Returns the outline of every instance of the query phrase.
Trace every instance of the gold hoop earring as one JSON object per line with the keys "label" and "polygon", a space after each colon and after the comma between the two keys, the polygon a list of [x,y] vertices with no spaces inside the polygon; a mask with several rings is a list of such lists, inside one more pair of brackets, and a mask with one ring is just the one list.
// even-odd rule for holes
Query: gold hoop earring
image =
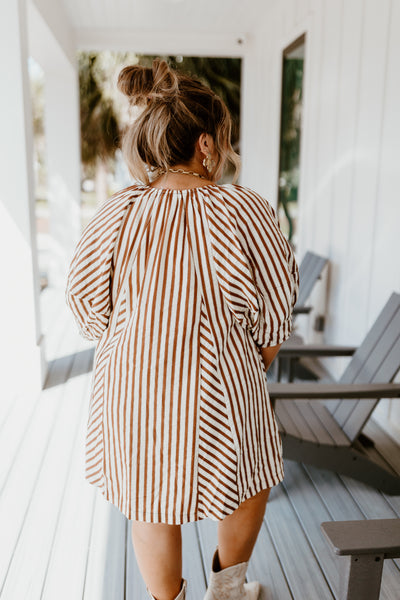
{"label": "gold hoop earring", "polygon": [[209,173],[212,171],[215,166],[215,162],[212,158],[210,151],[205,158],[203,160],[203,165]]}

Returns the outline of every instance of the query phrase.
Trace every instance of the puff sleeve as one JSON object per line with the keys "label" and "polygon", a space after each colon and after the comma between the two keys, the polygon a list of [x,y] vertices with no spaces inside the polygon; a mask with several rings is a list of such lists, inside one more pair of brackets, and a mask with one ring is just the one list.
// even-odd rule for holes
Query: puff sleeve
{"label": "puff sleeve", "polygon": [[257,346],[262,348],[281,344],[289,337],[292,327],[292,312],[298,296],[299,278],[298,266],[292,248],[281,231],[275,211],[267,200],[250,190],[242,190],[244,202],[240,220],[244,238],[243,242],[246,246],[246,252],[249,262],[255,287],[258,305],[257,317],[250,327],[251,334]]}
{"label": "puff sleeve", "polygon": [[79,328],[79,333],[88,340],[98,340],[107,328],[112,308],[111,284],[112,280],[112,261],[115,243],[124,213],[129,202],[129,198],[114,195],[102,204],[84,230],[73,254],[68,273],[65,294],[65,300],[71,311]]}

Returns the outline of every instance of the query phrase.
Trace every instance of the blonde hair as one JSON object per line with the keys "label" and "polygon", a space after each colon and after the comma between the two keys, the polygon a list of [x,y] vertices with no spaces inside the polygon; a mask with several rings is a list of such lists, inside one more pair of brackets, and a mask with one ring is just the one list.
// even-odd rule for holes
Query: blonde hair
{"label": "blonde hair", "polygon": [[230,114],[223,100],[210,89],[199,81],[170,68],[165,60],[155,59],[151,68],[134,65],[125,67],[119,74],[117,86],[120,91],[129,97],[129,103],[142,109],[134,122],[126,126],[123,132],[121,148],[130,173],[138,181],[149,184],[149,171],[167,170],[178,164],[186,164],[194,157],[196,141],[203,132],[212,135],[218,156],[216,163],[209,176],[212,181],[221,168],[225,166],[227,161],[232,163],[235,169],[234,182],[237,178],[240,165],[240,159],[231,146],[231,133],[232,123]]}

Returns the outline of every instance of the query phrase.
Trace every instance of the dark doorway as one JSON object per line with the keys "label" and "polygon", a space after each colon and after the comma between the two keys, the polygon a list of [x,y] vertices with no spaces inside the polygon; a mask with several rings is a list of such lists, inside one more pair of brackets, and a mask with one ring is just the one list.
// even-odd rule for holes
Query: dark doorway
{"label": "dark doorway", "polygon": [[297,230],[298,197],[300,156],[301,122],[303,98],[303,80],[305,45],[305,34],[283,51],[282,76],[281,110],[280,147],[279,174],[278,201],[278,212],[279,220],[282,230],[295,248],[297,244],[296,236]]}

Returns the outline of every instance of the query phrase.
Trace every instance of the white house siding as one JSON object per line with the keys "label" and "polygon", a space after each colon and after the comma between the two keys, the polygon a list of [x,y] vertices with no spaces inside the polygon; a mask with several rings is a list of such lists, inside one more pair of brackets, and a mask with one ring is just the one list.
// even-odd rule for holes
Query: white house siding
{"label": "white house siding", "polygon": [[[262,23],[246,59],[249,66],[245,82],[258,91],[252,99],[252,111],[243,109],[243,150],[248,156],[250,147],[257,152],[258,163],[244,161],[243,181],[251,184],[275,203],[277,192],[282,50],[302,33],[306,33],[306,46],[301,164],[301,180],[299,196],[299,260],[309,248],[330,258],[327,297],[327,317],[324,340],[328,342],[358,345],[392,291],[400,291],[400,209],[398,165],[400,154],[400,79],[399,75],[400,43],[400,3],[396,0],[287,0],[275,4],[274,12]],[[400,401],[382,400],[373,415],[394,435],[400,436]],[[344,361],[330,361],[332,372],[339,375],[345,365]],[[309,339],[315,336],[311,322],[307,332]],[[250,101],[245,94],[244,109]]]}

